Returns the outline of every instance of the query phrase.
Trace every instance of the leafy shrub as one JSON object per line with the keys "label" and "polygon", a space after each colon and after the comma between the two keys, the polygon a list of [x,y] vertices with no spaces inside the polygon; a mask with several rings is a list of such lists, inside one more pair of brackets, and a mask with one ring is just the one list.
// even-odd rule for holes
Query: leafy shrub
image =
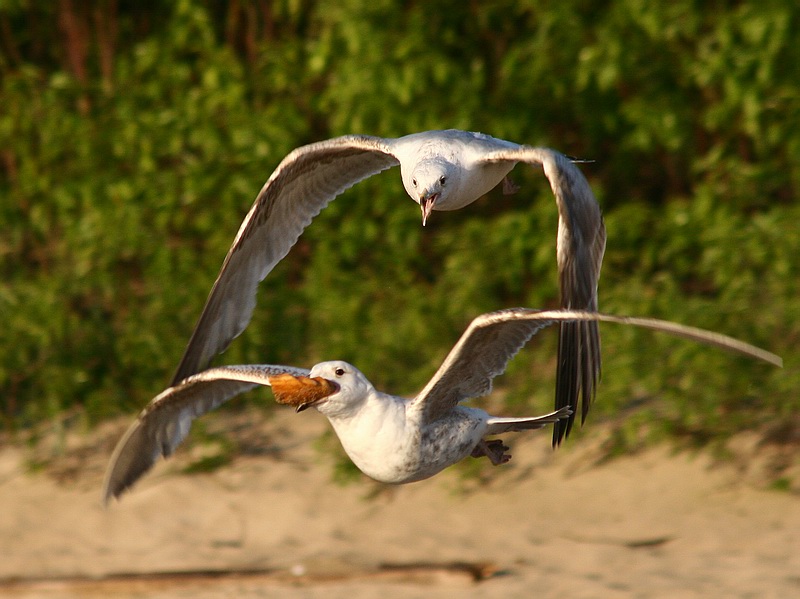
{"label": "leafy shrub", "polygon": [[[0,99],[0,270],[0,393],[7,426],[25,426],[76,405],[92,421],[120,411],[134,411],[160,390],[178,359],[233,236],[262,183],[289,149],[304,143],[354,131],[392,137],[423,129],[458,127],[551,147],[595,162],[582,165],[605,211],[609,240],[600,292],[601,309],[617,313],[656,316],[726,332],[782,353],[788,366],[782,371],[648,332],[603,326],[605,367],[597,408],[600,415],[643,405],[672,433],[715,434],[791,417],[799,411],[797,353],[800,324],[797,191],[800,178],[800,51],[791,36],[799,27],[800,9],[792,3],[725,4],[710,12],[688,0],[659,5],[636,0],[588,6],[580,2],[447,2],[434,11],[426,4],[354,0],[266,4],[183,1],[156,4],[151,11],[109,3],[93,14],[79,3],[0,3]],[[513,176],[523,189],[510,199],[495,191],[463,212],[435,214],[427,229],[420,228],[418,211],[405,195],[395,170],[354,187],[324,211],[262,287],[254,322],[219,362],[281,362],[308,365],[320,359],[345,358],[358,364],[377,385],[411,394],[426,381],[468,322],[480,312],[516,305],[551,308],[557,304],[555,253],[556,213],[547,183],[536,169],[518,167]],[[555,335],[542,333],[504,379],[510,411],[551,402]],[[82,28],[63,30],[65,9]]]}

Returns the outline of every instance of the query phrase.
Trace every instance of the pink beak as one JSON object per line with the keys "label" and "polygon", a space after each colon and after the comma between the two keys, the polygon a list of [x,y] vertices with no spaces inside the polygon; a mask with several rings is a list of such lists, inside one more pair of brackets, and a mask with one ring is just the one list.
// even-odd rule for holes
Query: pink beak
{"label": "pink beak", "polygon": [[439,193],[434,193],[428,196],[420,196],[420,206],[422,214],[422,223],[424,227],[433,209],[435,201],[439,198]]}

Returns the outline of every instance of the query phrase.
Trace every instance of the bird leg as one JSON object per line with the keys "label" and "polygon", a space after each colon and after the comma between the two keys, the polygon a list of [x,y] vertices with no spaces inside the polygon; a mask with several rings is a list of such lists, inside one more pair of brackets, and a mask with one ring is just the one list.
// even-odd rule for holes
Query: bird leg
{"label": "bird leg", "polygon": [[506,463],[510,460],[512,455],[505,453],[510,448],[505,445],[501,439],[488,440],[482,439],[472,451],[471,456],[476,458],[485,456],[496,466]]}
{"label": "bird leg", "polygon": [[503,178],[502,184],[503,188],[502,189],[503,195],[512,195],[516,193],[520,190],[520,186],[518,185],[512,180],[507,176]]}

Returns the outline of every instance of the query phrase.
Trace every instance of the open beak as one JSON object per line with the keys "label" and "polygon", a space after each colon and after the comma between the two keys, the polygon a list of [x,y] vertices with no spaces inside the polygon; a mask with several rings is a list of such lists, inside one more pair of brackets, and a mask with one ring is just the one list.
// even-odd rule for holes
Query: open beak
{"label": "open beak", "polygon": [[296,412],[300,412],[319,403],[331,395],[339,391],[340,387],[337,383],[321,377],[295,376],[287,373],[268,377],[276,400],[280,404],[295,406]]}
{"label": "open beak", "polygon": [[428,195],[420,195],[419,202],[422,214],[422,223],[424,227],[433,209],[435,201],[439,198],[439,193],[435,193]]}

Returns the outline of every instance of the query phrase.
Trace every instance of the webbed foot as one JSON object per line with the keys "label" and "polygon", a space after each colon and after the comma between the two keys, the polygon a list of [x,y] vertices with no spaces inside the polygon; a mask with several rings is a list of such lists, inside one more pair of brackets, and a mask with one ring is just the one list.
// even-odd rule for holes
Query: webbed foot
{"label": "webbed foot", "polygon": [[506,463],[512,458],[511,454],[504,453],[510,449],[505,445],[501,439],[496,439],[488,440],[482,439],[475,447],[472,451],[471,456],[476,458],[485,456],[496,466]]}

